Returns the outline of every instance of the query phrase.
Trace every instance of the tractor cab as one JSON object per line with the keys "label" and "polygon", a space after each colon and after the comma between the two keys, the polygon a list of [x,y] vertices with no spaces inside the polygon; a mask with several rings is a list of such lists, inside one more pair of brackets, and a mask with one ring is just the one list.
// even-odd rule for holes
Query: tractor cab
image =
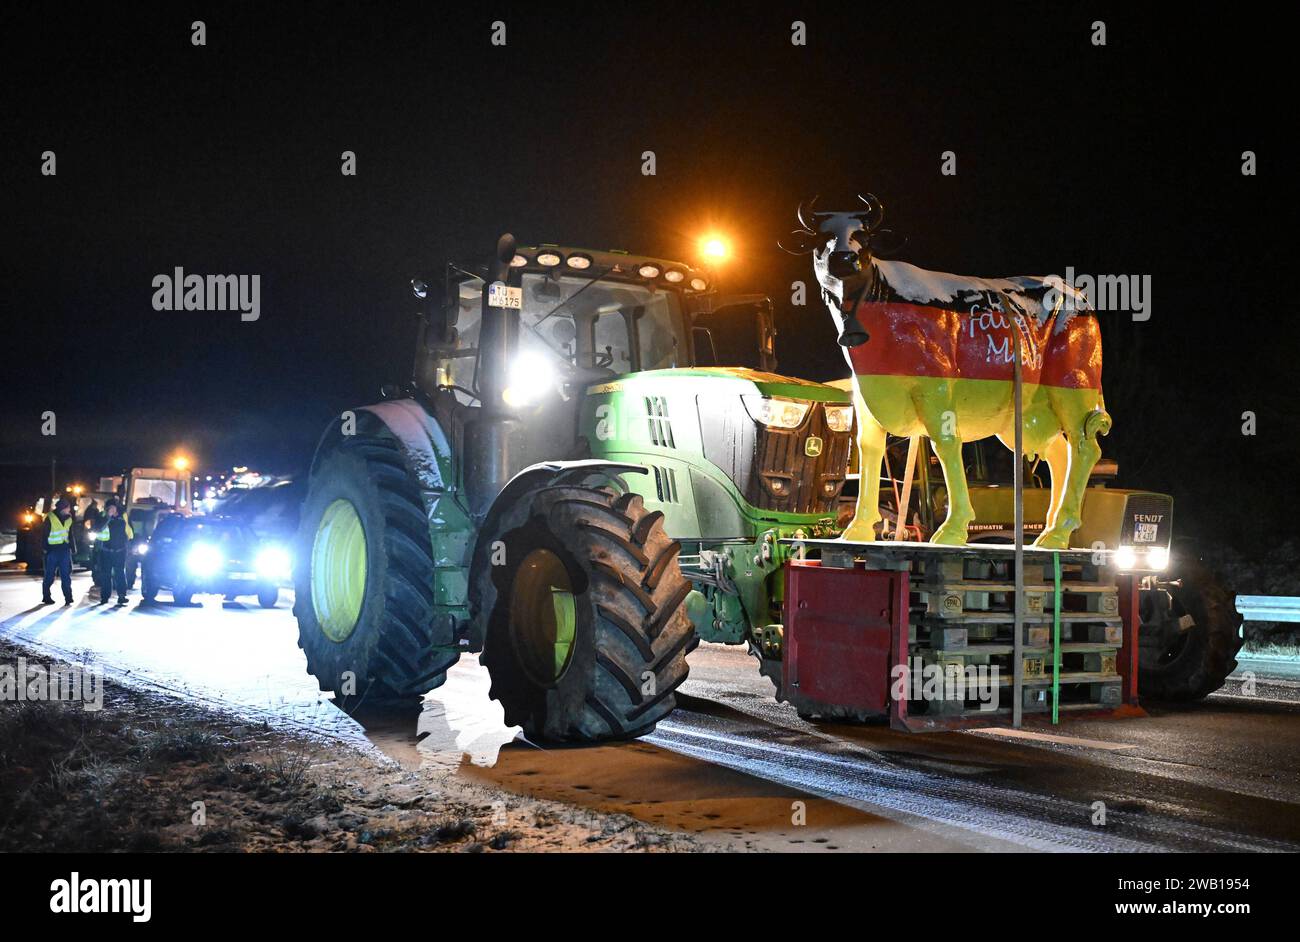
{"label": "tractor cab", "polygon": [[764,295],[719,295],[708,271],[664,259],[546,244],[514,248],[493,279],[492,264],[447,264],[440,287],[414,281],[414,294],[423,301],[414,369],[414,386],[441,421],[463,431],[467,488],[476,507],[487,507],[514,473],[539,460],[597,458],[651,465],[649,477],[631,482],[668,520],[669,532],[680,540],[715,535],[751,540],[774,525],[794,529],[831,518],[849,449],[851,409],[843,391],[777,375],[772,301]]}
{"label": "tractor cab", "polygon": [[484,266],[449,264],[439,291],[420,281],[412,287],[427,303],[416,351],[415,384],[441,425],[460,429],[462,479],[472,508],[487,508],[521,469],[545,459],[591,459],[630,466],[619,474],[623,486],[639,495],[647,510],[661,514],[667,534],[682,545],[682,572],[701,593],[691,613],[697,631],[706,639],[742,644],[778,620],[783,537],[832,535],[852,443],[852,406],[845,390],[778,374],[772,300],[760,294],[724,295],[715,289],[708,271],[664,259],[551,245],[515,247]]}

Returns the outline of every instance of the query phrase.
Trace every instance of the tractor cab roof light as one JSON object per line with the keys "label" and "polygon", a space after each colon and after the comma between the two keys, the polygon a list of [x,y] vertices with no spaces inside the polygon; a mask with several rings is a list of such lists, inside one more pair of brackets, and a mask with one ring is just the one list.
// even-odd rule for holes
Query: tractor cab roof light
{"label": "tractor cab roof light", "polygon": [[706,290],[708,286],[707,280],[701,277],[695,277],[690,280],[690,285],[691,289],[698,292],[702,292]]}
{"label": "tractor cab roof light", "polygon": [[528,265],[528,260],[523,254],[515,254],[510,262],[510,267],[515,268],[524,267]]}
{"label": "tractor cab roof light", "polygon": [[591,257],[587,255],[579,253],[574,253],[567,258],[566,263],[570,268],[577,270],[585,270],[591,267],[592,263]]}
{"label": "tractor cab roof light", "polygon": [[561,254],[551,251],[541,251],[536,257],[536,263],[540,266],[550,268],[560,265],[563,260]]}
{"label": "tractor cab roof light", "polygon": [[642,278],[651,279],[657,278],[661,273],[661,268],[657,265],[648,263],[641,265],[638,269],[638,273]]}
{"label": "tractor cab roof light", "polygon": [[679,269],[670,269],[665,271],[663,276],[666,282],[677,284],[685,280],[685,273]]}

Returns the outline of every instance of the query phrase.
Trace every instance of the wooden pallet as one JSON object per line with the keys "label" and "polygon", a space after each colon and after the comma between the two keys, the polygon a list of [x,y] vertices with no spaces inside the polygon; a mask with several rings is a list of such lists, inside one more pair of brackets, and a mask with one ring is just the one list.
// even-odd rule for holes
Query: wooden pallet
{"label": "wooden pallet", "polygon": [[[1083,549],[1055,553],[1026,546],[1021,560],[1025,610],[1015,618],[1015,548],[996,544],[955,547],[893,542],[862,544],[820,540],[803,544],[820,556],[820,566],[841,569],[851,568],[906,573],[900,616],[895,619],[891,660],[895,670],[905,657],[914,678],[920,666],[926,681],[934,682],[934,667],[982,680],[985,686],[958,698],[929,690],[913,693],[893,710],[891,724],[904,729],[955,729],[1010,721],[1018,694],[1021,713],[1051,713],[1054,683],[1059,696],[1058,711],[1140,715],[1134,691],[1133,644],[1124,625],[1133,618],[1136,593],[1131,582],[1109,565],[1098,565],[1092,553]],[[998,693],[995,710],[979,700],[993,690]],[[1018,665],[1014,640],[1017,620],[1022,631]],[[1055,586],[1055,564],[1060,563],[1060,594]],[[1053,679],[1053,658],[1058,651],[1061,659]],[[1021,668],[1018,688],[1013,675]]]}
{"label": "wooden pallet", "polygon": [[[1118,704],[1123,682],[1116,669],[1123,636],[1118,587],[1112,571],[1091,564],[1090,559],[1077,554],[1063,558],[1059,614],[1051,557],[1026,557],[1024,569],[1025,609],[1021,617],[1022,643],[1020,654],[1022,707],[1027,712],[1051,711],[1053,624],[1060,623],[1060,666],[1058,680],[1061,706],[1104,708]],[[961,554],[916,557],[910,561],[911,599],[909,618],[909,657],[946,669],[995,671],[1000,707],[992,712],[970,697],[929,703],[926,712],[947,716],[987,718],[1010,713],[1015,662],[1014,557]],[[909,710],[921,710],[921,703],[909,703]]]}

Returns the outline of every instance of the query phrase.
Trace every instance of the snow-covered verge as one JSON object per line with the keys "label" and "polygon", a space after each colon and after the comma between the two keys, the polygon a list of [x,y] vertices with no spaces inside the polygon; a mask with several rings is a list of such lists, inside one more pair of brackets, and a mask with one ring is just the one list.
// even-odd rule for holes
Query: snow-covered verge
{"label": "snow-covered verge", "polygon": [[[277,727],[208,710],[181,699],[104,680],[102,709],[87,711],[81,702],[0,700],[0,852],[210,851],[489,852],[510,850],[689,851],[702,849],[695,838],[642,823],[626,815],[585,810],[402,766],[337,742],[296,735]],[[56,670],[59,665],[36,652],[0,640],[0,665],[14,666],[20,657]]]}

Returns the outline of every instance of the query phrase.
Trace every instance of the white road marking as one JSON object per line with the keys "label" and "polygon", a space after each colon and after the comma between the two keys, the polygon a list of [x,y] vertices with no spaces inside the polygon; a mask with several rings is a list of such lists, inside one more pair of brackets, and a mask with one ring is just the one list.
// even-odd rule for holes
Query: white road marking
{"label": "white road marking", "polygon": [[1013,739],[1018,739],[1113,751],[1122,751],[1137,748],[1136,744],[1106,742],[1097,740],[1036,732],[1022,729],[1006,728],[988,728],[982,729],[967,730],[967,733]]}

